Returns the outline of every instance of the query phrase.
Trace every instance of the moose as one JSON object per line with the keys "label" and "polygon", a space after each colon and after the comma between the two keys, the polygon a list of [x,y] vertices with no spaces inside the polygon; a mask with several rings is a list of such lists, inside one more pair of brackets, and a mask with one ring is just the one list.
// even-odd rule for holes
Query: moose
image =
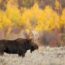
{"label": "moose", "polygon": [[31,39],[27,39],[17,38],[19,39],[11,40],[4,40],[6,39],[0,40],[0,55],[3,55],[5,53],[3,52],[10,54],[18,54],[20,56],[24,57],[26,52],[28,51],[26,50],[30,50],[31,54],[34,50],[38,49],[38,45],[33,42],[32,41]]}

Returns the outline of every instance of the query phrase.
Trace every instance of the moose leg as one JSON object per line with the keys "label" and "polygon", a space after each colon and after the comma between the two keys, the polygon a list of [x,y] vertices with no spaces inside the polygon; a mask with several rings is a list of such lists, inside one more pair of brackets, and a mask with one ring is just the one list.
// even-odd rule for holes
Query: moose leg
{"label": "moose leg", "polygon": [[18,55],[24,57],[25,57],[26,50],[25,49],[21,49],[20,51],[19,49]]}
{"label": "moose leg", "polygon": [[3,55],[4,53],[4,49],[0,48],[0,55]]}

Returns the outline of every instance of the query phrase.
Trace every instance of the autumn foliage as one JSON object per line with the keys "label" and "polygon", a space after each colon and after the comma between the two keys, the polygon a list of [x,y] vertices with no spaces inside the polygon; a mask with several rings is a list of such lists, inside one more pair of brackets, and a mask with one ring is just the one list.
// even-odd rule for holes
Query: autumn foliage
{"label": "autumn foliage", "polygon": [[[55,31],[55,29],[56,29],[61,32],[65,30],[65,11],[64,4],[65,2],[64,0],[61,1],[60,3],[60,0],[53,0],[53,1],[51,0],[39,0],[41,1],[37,0],[32,0],[34,1],[30,0],[31,1],[27,0],[7,0],[3,1],[5,0],[0,0],[0,30],[1,32],[4,31],[4,35],[5,37],[9,34],[13,32],[17,32],[19,31],[20,33],[20,30],[24,30],[24,29],[28,32],[32,32],[30,31],[34,30],[38,32],[49,31],[47,32]],[[43,1],[43,3],[41,2]],[[54,1],[54,3],[52,2]],[[63,3],[62,1],[63,1],[64,1]]]}

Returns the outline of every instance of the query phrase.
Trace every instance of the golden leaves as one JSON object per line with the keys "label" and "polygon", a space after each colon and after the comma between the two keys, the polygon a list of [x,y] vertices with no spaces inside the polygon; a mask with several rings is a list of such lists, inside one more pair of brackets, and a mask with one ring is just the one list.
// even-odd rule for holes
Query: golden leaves
{"label": "golden leaves", "polygon": [[57,11],[60,7],[60,3],[59,0],[56,0],[55,4]]}
{"label": "golden leaves", "polygon": [[[16,27],[20,27],[24,26],[25,27],[27,31],[33,30],[33,29],[37,31],[50,31],[54,29],[55,28],[59,28],[59,30],[63,23],[65,26],[65,17],[64,19],[65,15],[65,8],[63,11],[61,16],[58,15],[49,5],[44,8],[46,9],[42,10],[40,9],[37,3],[33,4],[35,5],[29,9],[24,9],[23,14],[22,12],[22,16],[20,10],[18,8],[17,4],[15,3],[16,4],[10,3],[14,0],[10,1],[7,5],[7,8],[5,13],[1,11],[0,12],[0,28],[4,27],[2,28],[4,28],[8,26],[12,26],[12,25]],[[56,0],[56,9],[60,8],[59,7],[59,2]]]}

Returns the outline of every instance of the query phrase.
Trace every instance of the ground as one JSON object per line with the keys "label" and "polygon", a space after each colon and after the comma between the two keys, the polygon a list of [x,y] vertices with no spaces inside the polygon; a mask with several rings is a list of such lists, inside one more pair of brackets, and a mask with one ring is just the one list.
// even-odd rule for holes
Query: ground
{"label": "ground", "polygon": [[16,54],[10,54],[10,55],[5,53],[4,56],[0,56],[0,65],[65,65],[65,47],[57,47],[53,48],[47,47],[43,47],[39,48],[39,50],[36,50],[31,54],[29,50],[27,52],[25,57],[24,58],[20,57]]}

